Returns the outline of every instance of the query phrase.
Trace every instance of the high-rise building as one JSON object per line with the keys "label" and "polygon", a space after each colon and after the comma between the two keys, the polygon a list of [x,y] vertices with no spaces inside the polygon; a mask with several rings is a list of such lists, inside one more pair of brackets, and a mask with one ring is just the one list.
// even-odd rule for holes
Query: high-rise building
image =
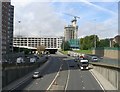
{"label": "high-rise building", "polygon": [[8,22],[9,22],[8,26],[7,39],[7,51],[8,53],[13,51],[13,36],[14,24],[13,26],[14,22],[14,6],[10,5],[9,8],[9,18]]}
{"label": "high-rise building", "polygon": [[64,27],[65,31],[64,29],[64,38],[65,36],[64,40],[69,42],[71,48],[74,49],[79,49],[79,45],[78,32],[78,27],[76,23],[77,22],[76,18],[71,21],[72,24]]}
{"label": "high-rise building", "polygon": [[0,63],[2,60],[2,11],[1,13],[2,10],[2,6],[1,8],[2,4],[0,0]]}
{"label": "high-rise building", "polygon": [[7,2],[4,1],[3,3],[3,0],[1,0],[0,3],[0,21],[1,19],[0,23],[1,22],[0,26],[1,24],[0,28],[1,36],[0,35],[2,42],[1,40],[2,50],[2,54],[4,54],[8,53],[12,51],[13,45],[12,46],[13,42],[13,39],[12,41],[13,37],[13,27],[14,13],[14,6],[12,6],[10,0],[7,0]]}
{"label": "high-rise building", "polygon": [[65,41],[68,41],[72,39],[77,39],[78,26],[76,25],[76,21],[78,20],[74,19],[70,22],[72,22],[72,25],[65,26],[64,29],[65,29],[64,32]]}

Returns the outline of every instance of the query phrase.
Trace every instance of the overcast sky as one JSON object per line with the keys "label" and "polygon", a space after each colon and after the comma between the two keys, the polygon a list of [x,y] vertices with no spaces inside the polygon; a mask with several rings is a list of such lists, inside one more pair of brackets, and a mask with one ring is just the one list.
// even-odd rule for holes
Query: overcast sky
{"label": "overcast sky", "polygon": [[[63,36],[64,32],[64,26],[67,25],[71,24],[71,20],[74,18],[71,16],[66,15],[65,13],[78,16],[80,17],[77,22],[79,27],[78,36],[79,37],[83,37],[87,35],[97,34],[100,38],[108,38],[116,36],[118,33],[118,5],[117,1],[119,0],[101,0],[94,2],[96,0],[90,0],[93,2],[89,2],[86,0],[74,0],[74,2],[69,0],[69,2],[64,0],[57,2],[55,2],[59,0],[43,0],[45,1],[39,0],[18,0],[11,0],[13,5],[14,5],[15,11],[15,18],[14,35],[17,36],[17,35],[28,36],[40,37],[41,36]],[[21,23],[18,23],[18,21],[21,21]]]}

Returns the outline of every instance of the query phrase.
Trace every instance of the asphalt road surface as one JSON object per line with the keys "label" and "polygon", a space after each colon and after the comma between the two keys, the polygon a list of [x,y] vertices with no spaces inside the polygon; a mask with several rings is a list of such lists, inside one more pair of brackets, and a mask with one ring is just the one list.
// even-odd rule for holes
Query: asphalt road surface
{"label": "asphalt road surface", "polygon": [[59,55],[51,55],[51,59],[47,62],[50,62],[42,69],[40,69],[40,71],[43,76],[43,77],[36,79],[32,79],[32,78],[28,81],[22,84],[15,89],[15,91],[29,91],[33,90],[31,91],[37,91],[35,90],[39,91],[42,90],[40,91],[51,90],[63,90],[67,91],[72,90],[101,90],[100,92],[102,91],[102,89],[98,82],[96,80],[93,76],[89,70],[87,70],[81,71],[77,65],[77,62],[73,62],[75,61],[70,57],[67,57]]}

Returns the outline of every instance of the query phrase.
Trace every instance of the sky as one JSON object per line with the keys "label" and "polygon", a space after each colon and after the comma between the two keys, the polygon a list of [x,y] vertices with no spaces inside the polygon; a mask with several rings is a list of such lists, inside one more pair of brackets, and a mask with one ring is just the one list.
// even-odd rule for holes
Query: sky
{"label": "sky", "polygon": [[[77,19],[77,24],[79,27],[78,32],[78,36],[79,38],[94,34],[98,35],[101,39],[104,38],[110,38],[115,36],[118,35],[118,0],[74,0],[75,1],[71,0],[47,0],[19,0],[21,1],[15,0],[10,0],[12,1],[12,5],[14,5],[15,11],[15,15],[14,13],[15,18],[14,23],[14,36],[22,35],[23,36],[41,37],[44,36],[56,37],[63,36],[64,34],[64,26],[70,25],[73,18],[73,16],[66,15],[68,14],[78,16],[81,18],[79,19]],[[20,23],[17,21],[21,21]]]}

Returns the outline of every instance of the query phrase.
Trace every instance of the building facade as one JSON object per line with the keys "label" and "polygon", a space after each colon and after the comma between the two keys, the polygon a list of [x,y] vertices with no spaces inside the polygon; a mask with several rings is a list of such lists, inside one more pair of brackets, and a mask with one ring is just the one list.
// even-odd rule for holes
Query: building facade
{"label": "building facade", "polygon": [[118,43],[120,47],[120,35],[119,35],[115,36],[115,37],[110,39],[110,47],[114,47],[114,44],[117,43]]}
{"label": "building facade", "polygon": [[[2,12],[0,12],[0,62],[2,62]],[[1,8],[2,4],[0,0],[0,11],[2,11],[2,6]]]}
{"label": "building facade", "polygon": [[0,8],[2,12],[1,12],[0,16],[1,22],[1,26],[0,31],[1,29],[1,33],[2,37],[1,35],[2,43],[1,42],[2,45],[2,54],[5,54],[11,52],[13,48],[13,40],[12,42],[13,36],[13,28],[14,14],[14,6],[12,6],[10,1],[8,2],[4,2],[0,1]]}
{"label": "building facade", "polygon": [[45,49],[54,49],[52,48],[57,49],[61,49],[62,39],[61,37],[14,37],[13,42],[13,46],[16,47],[22,46],[25,47],[33,47],[37,48],[38,46],[43,45],[47,48]]}
{"label": "building facade", "polygon": [[75,19],[71,21],[72,25],[65,26],[64,29],[64,33],[65,41],[68,41],[72,39],[77,39],[78,38],[77,33],[78,35],[78,26],[76,25],[76,21],[78,20]]}
{"label": "building facade", "polygon": [[72,24],[64,27],[64,35],[65,39],[64,40],[69,42],[70,46],[70,48],[75,49],[79,49],[79,45],[78,32],[78,27],[76,23],[77,22],[76,18],[71,21]]}

